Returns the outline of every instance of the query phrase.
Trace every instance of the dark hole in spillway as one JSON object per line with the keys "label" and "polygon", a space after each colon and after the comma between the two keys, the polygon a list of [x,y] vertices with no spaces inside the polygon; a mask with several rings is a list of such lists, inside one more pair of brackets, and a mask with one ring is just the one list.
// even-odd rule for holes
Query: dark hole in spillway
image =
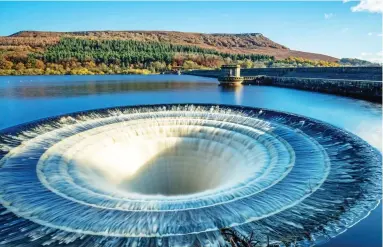
{"label": "dark hole in spillway", "polygon": [[[181,196],[228,188],[247,179],[261,167],[266,165],[268,157],[267,149],[252,138],[231,129],[216,130],[213,125],[218,123],[212,122],[213,126],[204,126],[195,125],[191,122],[186,125],[169,125],[168,120],[156,120],[156,126],[141,124],[138,129],[139,135],[135,132],[127,137],[121,137],[121,131],[110,131],[104,136],[90,135],[89,141],[79,140],[75,149],[81,149],[82,152],[66,155],[67,162],[71,164],[70,171],[77,175],[82,180],[87,181],[91,184],[97,181],[110,189],[112,194],[114,190],[123,193],[132,193],[146,195]],[[251,165],[249,165],[249,155],[256,157],[251,159]],[[52,151],[56,155],[57,151]]]}
{"label": "dark hole in spillway", "polygon": [[128,246],[224,246],[220,229],[230,227],[247,237],[254,236],[265,246],[268,242],[310,246],[339,234],[365,217],[381,200],[381,154],[355,135],[314,119],[287,113],[247,107],[205,105],[160,105],[112,108],[72,114],[48,119],[7,129],[0,136],[0,224],[0,246],[14,246],[22,241],[32,243],[36,246],[45,245],[94,246],[98,244]]}
{"label": "dark hole in spillway", "polygon": [[225,161],[216,157],[212,158],[213,154],[191,149],[188,145],[184,145],[184,150],[179,150],[181,145],[177,147],[177,151],[171,150],[163,152],[151,160],[136,172],[132,178],[127,179],[120,184],[119,188],[136,193],[154,195],[158,194],[167,196],[192,194],[209,190],[215,189],[230,182],[230,167],[227,166],[236,164],[224,164]]}

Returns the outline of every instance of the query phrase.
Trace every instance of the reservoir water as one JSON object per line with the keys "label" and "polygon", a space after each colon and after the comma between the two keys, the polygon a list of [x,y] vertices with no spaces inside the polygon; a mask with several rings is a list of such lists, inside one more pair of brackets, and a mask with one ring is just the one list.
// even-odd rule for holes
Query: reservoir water
{"label": "reservoir water", "polygon": [[[320,120],[351,132],[359,136],[376,148],[381,151],[382,120],[381,105],[359,100],[331,95],[282,88],[255,86],[246,86],[235,88],[223,88],[218,86],[218,82],[214,79],[190,76],[164,75],[136,76],[132,75],[126,76],[115,75],[117,76],[26,76],[0,77],[0,129],[39,119],[74,112],[109,107],[131,105],[181,103],[204,103],[238,105],[262,108],[298,114]],[[347,231],[323,246],[362,246],[377,247],[382,245],[382,209],[380,205],[369,216]]]}

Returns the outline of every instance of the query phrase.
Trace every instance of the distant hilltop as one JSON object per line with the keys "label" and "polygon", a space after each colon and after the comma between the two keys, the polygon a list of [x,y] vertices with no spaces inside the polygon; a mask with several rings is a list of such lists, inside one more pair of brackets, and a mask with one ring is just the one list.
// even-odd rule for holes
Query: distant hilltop
{"label": "distant hilltop", "polygon": [[4,46],[23,45],[38,47],[56,44],[61,38],[66,37],[107,40],[120,40],[149,41],[169,43],[173,44],[195,46],[206,49],[213,49],[219,52],[237,54],[256,54],[272,56],[278,59],[285,59],[289,57],[299,57],[312,60],[320,60],[334,62],[340,60],[337,58],[321,54],[292,50],[283,45],[277,43],[271,40],[260,33],[246,33],[238,34],[216,33],[211,34],[170,31],[89,31],[67,32],[24,31],[20,31],[7,37],[0,37],[0,45]]}
{"label": "distant hilltop", "polygon": [[168,73],[172,71],[174,67],[180,67],[184,70],[207,69],[218,69],[225,64],[236,64],[242,68],[283,68],[306,67],[372,66],[376,65],[362,60],[346,58],[340,59],[325,55],[292,50],[271,40],[259,33],[249,33],[235,34],[215,33],[211,34],[168,31],[101,31],[59,32],[24,31],[8,36],[0,36],[0,75],[61,75],[65,74],[80,75],[109,74],[135,74]]}

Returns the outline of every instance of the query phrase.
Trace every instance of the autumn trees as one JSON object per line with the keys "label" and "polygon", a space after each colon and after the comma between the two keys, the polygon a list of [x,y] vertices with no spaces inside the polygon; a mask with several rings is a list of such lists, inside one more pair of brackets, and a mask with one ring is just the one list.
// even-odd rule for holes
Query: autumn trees
{"label": "autumn trees", "polygon": [[291,56],[283,60],[280,60],[273,64],[275,66],[269,66],[272,67],[337,67],[341,65],[337,62],[333,62],[320,60],[312,60],[299,57],[291,57]]}
{"label": "autumn trees", "polygon": [[218,68],[225,64],[237,63],[243,68],[285,67],[339,66],[338,63],[324,61],[310,60],[298,57],[291,57],[281,60],[276,60],[271,56],[259,54],[243,54],[225,53],[212,49],[207,49],[190,45],[180,45],[162,42],[127,40],[90,39],[68,38],[63,38],[57,41],[35,47],[28,46],[24,49],[14,48],[8,48],[0,49],[0,75],[5,75],[66,74],[91,74],[123,74],[138,73],[142,74],[153,73],[160,73],[169,70],[174,66],[181,66],[185,69],[195,69]]}
{"label": "autumn trees", "polygon": [[0,69],[4,70],[8,70],[12,69],[13,65],[13,62],[7,60],[3,57],[1,57],[0,60]]}

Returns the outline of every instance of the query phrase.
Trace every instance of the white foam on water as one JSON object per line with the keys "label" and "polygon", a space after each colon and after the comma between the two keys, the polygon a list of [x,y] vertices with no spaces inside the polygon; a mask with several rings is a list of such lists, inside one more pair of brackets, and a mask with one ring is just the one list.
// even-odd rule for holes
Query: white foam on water
{"label": "white foam on water", "polygon": [[231,227],[245,236],[255,232],[259,241],[286,242],[300,246],[308,246],[341,233],[367,215],[380,201],[380,154],[357,137],[334,127],[308,118],[261,109],[208,105],[167,105],[118,108],[105,111],[93,111],[52,119],[3,134],[0,140],[0,147],[4,154],[0,162],[0,201],[4,208],[0,213],[0,221],[6,222],[0,229],[0,245],[17,244],[25,238],[38,244],[76,243],[80,246],[93,246],[101,243],[106,246],[221,246],[225,243],[220,229]]}

